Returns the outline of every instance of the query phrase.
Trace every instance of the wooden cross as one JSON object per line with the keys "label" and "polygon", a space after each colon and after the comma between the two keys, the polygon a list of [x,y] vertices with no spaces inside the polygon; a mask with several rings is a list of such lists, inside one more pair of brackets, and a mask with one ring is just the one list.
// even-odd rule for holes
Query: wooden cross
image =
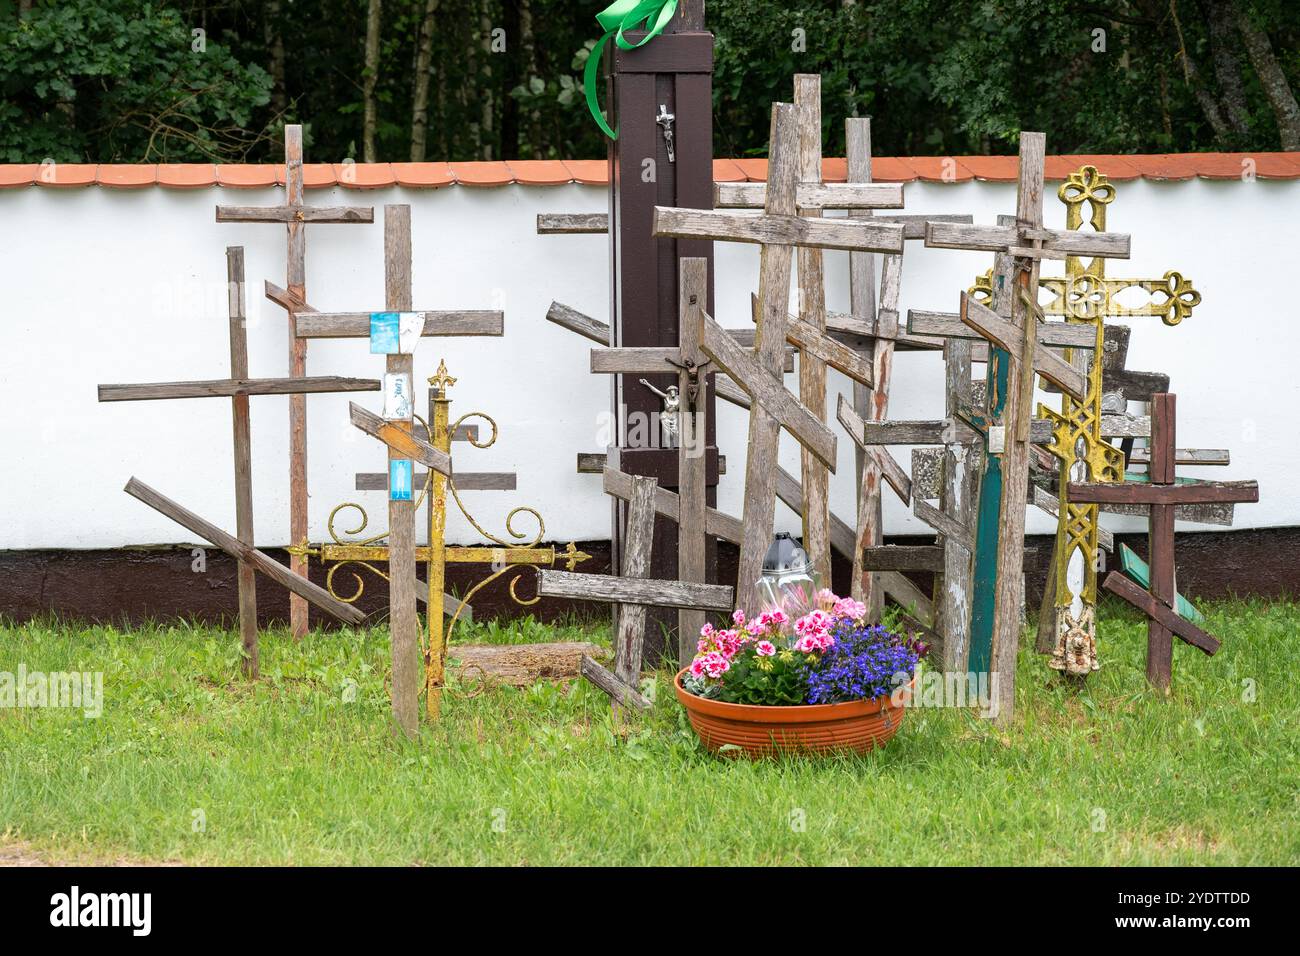
{"label": "wooden cross", "polygon": [[290,589],[291,593],[352,624],[365,620],[359,611],[339,602],[304,578],[284,571],[281,566],[254,549],[254,535],[251,476],[251,436],[249,395],[299,395],[311,393],[379,390],[379,381],[329,376],[251,379],[249,375],[244,286],[244,248],[227,248],[230,373],[229,379],[141,384],[112,384],[98,386],[99,402],[210,397],[231,397],[232,407],[237,536],[233,538],[133,479],[126,490],[238,559],[239,614],[244,673],[255,678],[260,672],[254,570],[261,570]]}
{"label": "wooden cross", "polygon": [[[728,612],[733,608],[734,592],[731,587],[683,580],[675,581],[651,580],[649,576],[655,517],[660,511],[658,483],[654,478],[624,475],[611,469],[605,474],[622,477],[629,487],[623,574],[619,576],[542,571],[538,591],[541,596],[617,603],[615,638],[615,665],[613,673],[584,654],[580,672],[620,704],[648,710],[652,703],[636,690],[641,668],[648,605],[693,611],[702,623],[707,611]],[[705,261],[695,260],[702,275]],[[685,528],[679,511],[679,530]],[[684,665],[691,658],[685,656],[678,664]],[[698,639],[698,628],[691,642]]]}
{"label": "wooden cross", "polygon": [[[299,300],[306,298],[305,265],[307,223],[373,223],[373,207],[314,207],[303,204],[303,161],[302,126],[294,124],[285,126],[285,201],[283,205],[264,207],[216,206],[216,222],[269,223],[284,224],[287,233],[286,282],[289,292]],[[292,542],[305,541],[308,529],[308,498],[306,444],[306,404],[304,395],[292,394],[289,401],[290,432],[290,536]],[[289,375],[300,378],[306,375],[306,342],[295,334],[295,312],[289,310]],[[300,596],[290,595],[290,627],[295,640],[306,635],[308,624],[307,605]],[[306,559],[291,555],[291,569],[304,578],[307,574]]]}
{"label": "wooden cross", "polygon": [[987,375],[988,412],[985,461],[976,539],[970,666],[976,672],[991,670],[998,675],[999,721],[1009,721],[1013,713],[1015,668],[1023,590],[1024,526],[1029,484],[1030,434],[1035,372],[1082,400],[1084,391],[1079,371],[1048,350],[1039,355],[1037,331],[1042,312],[1037,303],[1040,259],[1079,255],[1125,258],[1130,250],[1128,235],[1043,228],[1043,189],[1045,137],[1042,133],[1021,133],[1016,220],[990,227],[945,223],[927,224],[926,245],[941,248],[986,250],[999,253],[993,309],[980,306],[963,293],[961,320],[977,329],[991,344]]}
{"label": "wooden cross", "polygon": [[[1256,481],[1214,482],[1176,478],[1176,397],[1168,392],[1153,396],[1151,465],[1148,482],[1069,482],[1068,489],[1069,500],[1084,503],[1120,502],[1146,504],[1150,509],[1149,528],[1150,590],[1141,589],[1121,573],[1112,571],[1104,580],[1104,587],[1134,605],[1148,617],[1147,678],[1152,685],[1167,692],[1171,683],[1173,635],[1211,655],[1216,652],[1220,643],[1178,612],[1174,540],[1175,505],[1212,502],[1256,502],[1260,499]],[[1067,654],[1077,650],[1067,644]]]}
{"label": "wooden cross", "polygon": [[656,207],[654,234],[761,243],[759,292],[760,310],[753,353],[737,344],[699,307],[700,343],[705,354],[732,377],[751,399],[743,531],[737,588],[738,606],[753,609],[762,562],[770,541],[775,509],[776,466],[780,431],[783,426],[829,470],[835,469],[835,436],[823,422],[825,410],[808,409],[786,390],[781,380],[788,314],[790,275],[795,246],[901,252],[904,227],[861,220],[810,219],[798,215],[800,115],[802,108],[791,104],[773,104],[772,135],[764,215],[752,216],[732,212]]}

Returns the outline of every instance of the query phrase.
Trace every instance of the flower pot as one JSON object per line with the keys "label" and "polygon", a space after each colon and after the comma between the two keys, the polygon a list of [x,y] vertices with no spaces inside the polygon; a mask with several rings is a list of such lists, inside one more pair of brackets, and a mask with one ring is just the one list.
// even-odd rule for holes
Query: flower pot
{"label": "flower pot", "polygon": [[[888,695],[876,699],[831,704],[784,706],[745,705],[706,699],[690,693],[682,685],[683,670],[676,675],[674,686],[678,699],[686,709],[693,728],[710,751],[718,753],[731,744],[752,759],[782,752],[795,753],[866,752],[887,742],[897,732],[905,713],[903,702],[910,698],[912,684],[908,686],[896,705]],[[729,748],[725,753],[739,753]]]}

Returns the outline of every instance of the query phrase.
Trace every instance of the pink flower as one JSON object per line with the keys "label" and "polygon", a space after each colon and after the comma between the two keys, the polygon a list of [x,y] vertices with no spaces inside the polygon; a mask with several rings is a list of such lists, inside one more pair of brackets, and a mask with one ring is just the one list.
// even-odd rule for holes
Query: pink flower
{"label": "pink flower", "polygon": [[714,679],[719,678],[729,670],[730,666],[730,662],[721,653],[715,652],[711,652],[702,658],[703,669],[707,676]]}
{"label": "pink flower", "polygon": [[701,627],[700,634],[701,638],[708,640],[712,638],[715,632],[713,624],[707,622]]}
{"label": "pink flower", "polygon": [[697,653],[705,653],[711,649],[712,645],[710,641],[702,639],[697,643]]}
{"label": "pink flower", "polygon": [[769,641],[764,640],[759,642],[756,646],[756,654],[759,656],[768,657],[776,655],[776,646]]}
{"label": "pink flower", "polygon": [[828,611],[834,607],[839,599],[834,592],[827,588],[822,588],[815,594],[815,601],[818,608]]}
{"label": "pink flower", "polygon": [[723,656],[729,659],[736,653],[740,646],[741,641],[738,632],[734,630],[721,630],[716,632],[716,638],[719,650]]}
{"label": "pink flower", "polygon": [[814,610],[795,621],[795,632],[800,635],[817,634],[827,631],[833,625],[833,620],[827,612],[820,610]]}
{"label": "pink flower", "polygon": [[697,678],[703,676],[705,670],[703,660],[700,656],[691,661],[690,670],[691,675]]}
{"label": "pink flower", "polygon": [[737,627],[743,627],[746,622],[746,615],[742,609],[736,609],[733,613],[732,618],[733,624]]}
{"label": "pink flower", "polygon": [[802,636],[795,641],[794,649],[802,653],[811,653],[820,650],[820,645],[816,638],[809,636]]}
{"label": "pink flower", "polygon": [[849,597],[836,600],[832,612],[836,618],[846,618],[856,621],[862,620],[866,615],[866,605]]}

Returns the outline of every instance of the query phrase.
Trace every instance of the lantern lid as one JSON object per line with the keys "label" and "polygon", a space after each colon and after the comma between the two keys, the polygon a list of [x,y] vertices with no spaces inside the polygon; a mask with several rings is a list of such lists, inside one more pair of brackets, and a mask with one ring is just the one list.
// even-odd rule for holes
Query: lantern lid
{"label": "lantern lid", "polygon": [[780,532],[775,535],[766,553],[762,569],[764,574],[784,574],[792,572],[805,572],[811,569],[811,564],[806,553],[799,543],[787,532]]}

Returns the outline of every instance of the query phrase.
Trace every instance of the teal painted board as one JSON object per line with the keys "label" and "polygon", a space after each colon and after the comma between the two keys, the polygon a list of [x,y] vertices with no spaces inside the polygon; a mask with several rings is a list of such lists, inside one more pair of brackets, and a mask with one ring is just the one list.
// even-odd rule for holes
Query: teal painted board
{"label": "teal painted board", "polygon": [[[1121,568],[1125,574],[1146,590],[1150,589],[1149,565],[1126,545],[1121,544],[1120,549]],[[1175,610],[1182,618],[1197,624],[1205,623],[1204,615],[1180,594],[1176,594]]]}

